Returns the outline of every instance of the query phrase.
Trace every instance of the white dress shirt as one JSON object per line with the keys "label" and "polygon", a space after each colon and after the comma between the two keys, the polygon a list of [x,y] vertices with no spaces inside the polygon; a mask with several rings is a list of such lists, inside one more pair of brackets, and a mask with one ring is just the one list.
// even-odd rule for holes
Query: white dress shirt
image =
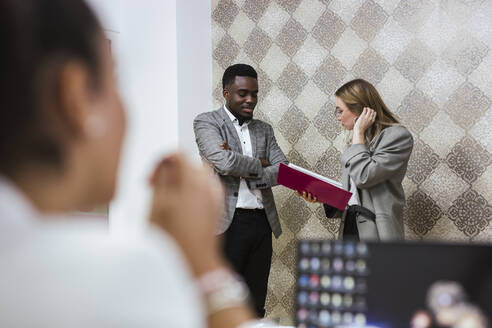
{"label": "white dress shirt", "polygon": [[352,178],[350,178],[350,183],[349,181],[350,187],[350,191],[352,194],[352,195],[348,202],[348,205],[360,205],[360,201],[359,197],[358,190]]}
{"label": "white dress shirt", "polygon": [[[249,189],[246,181],[244,178],[240,178],[240,184],[238,194],[238,198],[236,208],[253,209],[263,209],[263,202],[261,192],[259,189]],[[231,113],[224,104],[224,109],[230,118],[236,130],[239,137],[242,149],[242,154],[246,156],[253,157],[253,153],[251,139],[248,126],[249,122],[245,122],[241,125],[239,125],[238,119]]]}
{"label": "white dress shirt", "polygon": [[113,237],[108,234],[106,225],[44,216],[37,211],[16,187],[0,177],[0,327],[71,327],[186,327],[193,328],[206,326],[204,310],[197,290],[183,258],[171,238],[161,231],[151,229],[142,237],[136,237],[131,240]]}

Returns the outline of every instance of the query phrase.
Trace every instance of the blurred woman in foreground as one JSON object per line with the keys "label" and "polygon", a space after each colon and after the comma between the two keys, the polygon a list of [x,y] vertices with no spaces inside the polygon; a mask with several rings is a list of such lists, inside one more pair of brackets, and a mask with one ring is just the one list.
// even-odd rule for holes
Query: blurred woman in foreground
{"label": "blurred woman in foreground", "polygon": [[151,219],[154,226],[140,239],[125,241],[110,238],[104,228],[90,224],[69,222],[61,219],[70,211],[106,203],[113,197],[122,142],[125,129],[125,116],[114,79],[112,59],[105,46],[102,29],[94,15],[82,0],[0,0],[0,112],[0,327],[193,327],[229,327],[236,327],[252,317],[245,303],[247,294],[243,285],[226,267],[219,253],[214,232],[220,212],[221,192],[218,184],[205,169],[191,165],[180,155],[169,156],[158,165],[151,179],[154,192]]}

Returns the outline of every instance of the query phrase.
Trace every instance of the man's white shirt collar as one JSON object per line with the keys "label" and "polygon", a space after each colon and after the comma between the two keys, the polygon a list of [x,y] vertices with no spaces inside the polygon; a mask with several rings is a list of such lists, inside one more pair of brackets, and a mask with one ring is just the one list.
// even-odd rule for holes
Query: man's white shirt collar
{"label": "man's white shirt collar", "polygon": [[[230,119],[233,124],[236,123],[239,125],[239,121],[238,120],[230,111],[226,106],[225,104],[223,107]],[[251,120],[250,120],[243,122],[244,123],[242,124],[247,126]]]}

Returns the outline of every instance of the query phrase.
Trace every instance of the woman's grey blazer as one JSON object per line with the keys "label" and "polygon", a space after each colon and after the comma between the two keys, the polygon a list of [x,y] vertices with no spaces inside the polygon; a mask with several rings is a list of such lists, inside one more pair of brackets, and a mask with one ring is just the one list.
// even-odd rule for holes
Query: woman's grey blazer
{"label": "woman's grey blazer", "polygon": [[[360,240],[392,240],[404,238],[403,213],[405,198],[402,182],[406,172],[408,163],[413,147],[413,138],[410,132],[404,127],[400,125],[386,127],[368,147],[362,144],[351,145],[341,156],[342,172],[342,181],[344,188],[348,189],[351,177],[359,191],[360,204],[374,213],[376,217],[375,222],[359,214],[356,219]],[[325,206],[325,210],[328,217],[336,215],[332,208]],[[341,216],[344,220],[346,212]],[[342,236],[343,230],[339,234]]]}

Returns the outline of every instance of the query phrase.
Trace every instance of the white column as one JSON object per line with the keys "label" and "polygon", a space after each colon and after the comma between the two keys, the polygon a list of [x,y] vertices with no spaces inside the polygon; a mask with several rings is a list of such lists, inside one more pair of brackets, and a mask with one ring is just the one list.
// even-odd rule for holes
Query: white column
{"label": "white column", "polygon": [[138,232],[147,218],[150,198],[150,189],[146,182],[157,160],[167,153],[179,149],[186,152],[193,158],[198,158],[192,126],[193,119],[198,113],[211,110],[212,79],[211,32],[211,17],[210,1],[204,0],[88,0],[101,18],[104,28],[112,40],[112,50],[116,60],[118,77],[122,98],[126,106],[128,126],[123,151],[116,197],[110,206],[109,217],[111,231],[115,233],[131,233]]}
{"label": "white column", "polygon": [[137,233],[147,219],[150,196],[150,189],[148,185],[148,177],[156,163],[162,156],[178,147],[177,90],[176,9],[174,0],[149,0],[143,1],[121,0],[121,33],[115,49],[118,62],[118,70],[122,97],[127,108],[128,126],[126,140],[122,155],[118,191],[115,199],[110,206],[109,216],[110,228],[113,233]]}
{"label": "white column", "polygon": [[176,2],[177,8],[177,41],[178,63],[178,132],[180,149],[186,152],[195,159],[199,158],[192,127],[194,117],[199,113],[213,110],[212,105],[212,50],[211,27],[211,0],[181,0]]}

